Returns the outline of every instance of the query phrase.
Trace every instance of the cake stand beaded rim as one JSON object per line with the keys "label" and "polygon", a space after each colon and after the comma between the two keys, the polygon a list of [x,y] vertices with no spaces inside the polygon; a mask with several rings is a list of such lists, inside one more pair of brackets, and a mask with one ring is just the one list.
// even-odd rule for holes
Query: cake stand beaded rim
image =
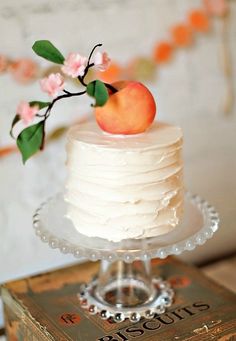
{"label": "cake stand beaded rim", "polygon": [[[170,255],[177,255],[185,251],[190,251],[199,245],[203,245],[207,240],[211,238],[218,229],[219,225],[219,215],[213,206],[196,194],[191,194],[190,192],[186,192],[185,198],[202,213],[204,223],[202,228],[188,238],[180,241],[171,245],[156,248],[149,250],[141,249],[143,250],[121,250],[120,248],[116,250],[99,249],[88,247],[81,245],[74,244],[60,237],[44,228],[42,220],[41,214],[45,207],[54,201],[64,197],[61,192],[42,203],[33,216],[33,225],[37,236],[39,236],[43,242],[48,243],[51,248],[58,249],[65,254],[71,254],[78,258],[85,258],[92,261],[105,260],[112,262],[117,260],[121,260],[127,262],[132,262],[137,259],[144,260],[148,260],[154,258],[161,258],[163,259]],[[147,241],[155,237],[144,239]]]}
{"label": "cake stand beaded rim", "polygon": [[101,319],[106,320],[112,318],[114,322],[118,323],[122,322],[127,318],[133,323],[137,323],[143,316],[147,319],[152,319],[156,315],[163,314],[167,308],[171,306],[174,300],[174,290],[170,287],[169,283],[165,281],[161,278],[152,278],[152,284],[157,286],[160,288],[155,293],[154,297],[152,297],[150,301],[135,307],[120,307],[116,305],[112,306],[112,305],[105,302],[102,302],[96,298],[92,292],[96,286],[96,278],[88,284],[81,285],[80,290],[77,296],[80,302],[81,307],[87,310],[90,315],[100,314],[99,315]]}

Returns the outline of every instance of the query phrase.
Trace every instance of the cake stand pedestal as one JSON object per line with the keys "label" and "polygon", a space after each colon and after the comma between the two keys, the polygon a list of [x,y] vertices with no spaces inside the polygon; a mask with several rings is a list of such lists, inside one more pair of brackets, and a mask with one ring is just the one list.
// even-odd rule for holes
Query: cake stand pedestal
{"label": "cake stand pedestal", "polygon": [[67,206],[62,193],[51,198],[39,207],[33,217],[33,224],[37,235],[52,248],[58,248],[64,254],[72,253],[76,258],[86,258],[93,261],[100,260],[100,270],[98,274],[90,283],[81,285],[78,295],[81,306],[88,310],[90,314],[99,314],[102,319],[112,318],[117,322],[121,322],[128,317],[133,322],[137,322],[141,317],[153,318],[155,314],[164,313],[167,307],[171,306],[174,298],[174,292],[162,278],[153,278],[151,271],[151,258],[158,258],[163,259],[170,255],[178,255],[186,250],[193,250],[197,245],[201,245],[211,238],[218,228],[219,224],[219,217],[214,208],[198,196],[187,193],[185,197],[184,217],[180,225],[171,232],[161,236],[143,239],[127,239],[116,243],[96,237],[88,237],[79,233],[75,228],[70,220],[66,218]]}

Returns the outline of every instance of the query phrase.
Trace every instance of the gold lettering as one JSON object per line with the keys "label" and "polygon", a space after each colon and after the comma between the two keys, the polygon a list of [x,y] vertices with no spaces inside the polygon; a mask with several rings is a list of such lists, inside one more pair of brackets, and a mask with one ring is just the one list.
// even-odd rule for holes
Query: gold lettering
{"label": "gold lettering", "polygon": [[201,302],[196,302],[192,305],[197,308],[202,308],[200,309],[198,310],[200,311],[204,311],[209,309],[211,307],[207,304],[205,304]]}
{"label": "gold lettering", "polygon": [[[144,331],[142,329],[135,327],[129,327],[131,328],[127,328],[126,331],[127,333],[131,334],[131,337],[135,337],[133,338],[140,336],[144,334]],[[128,340],[127,338],[126,340]]]}
{"label": "gold lettering", "polygon": [[[157,318],[158,320],[164,324],[171,324],[175,322],[175,320],[167,314],[166,314],[164,315],[163,315]],[[167,322],[166,320],[167,317]]]}

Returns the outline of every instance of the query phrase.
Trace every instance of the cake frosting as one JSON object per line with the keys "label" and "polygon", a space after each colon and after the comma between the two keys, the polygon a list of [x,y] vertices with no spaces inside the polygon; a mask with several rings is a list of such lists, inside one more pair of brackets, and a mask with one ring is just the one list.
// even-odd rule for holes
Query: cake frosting
{"label": "cake frosting", "polygon": [[104,238],[117,242],[123,239],[136,238],[136,239],[157,236],[169,232],[177,226],[181,218],[183,210],[183,164],[181,155],[182,149],[182,132],[179,127],[160,122],[153,123],[149,130],[143,133],[134,135],[115,135],[106,133],[99,128],[96,122],[89,122],[72,127],[68,132],[67,155],[68,178],[66,184],[65,199],[68,203],[67,215],[79,232],[87,236]]}

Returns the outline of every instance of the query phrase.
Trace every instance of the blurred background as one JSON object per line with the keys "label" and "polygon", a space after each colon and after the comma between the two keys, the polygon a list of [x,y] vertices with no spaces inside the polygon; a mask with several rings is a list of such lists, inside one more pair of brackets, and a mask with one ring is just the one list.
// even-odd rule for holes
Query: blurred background
{"label": "blurred background", "polygon": [[[235,94],[236,56],[236,1],[168,0],[100,0],[36,1],[24,0],[3,1],[0,4],[0,154],[0,283],[17,278],[74,262],[73,258],[50,249],[35,236],[32,226],[32,215],[39,204],[54,193],[62,189],[65,176],[65,136],[61,133],[70,125],[87,115],[90,101],[85,98],[63,101],[55,107],[48,128],[50,139],[44,153],[38,154],[23,167],[19,153],[15,151],[14,142],[9,136],[9,130],[18,103],[22,100],[48,100],[47,95],[41,93],[38,80],[53,70],[49,69],[50,63],[42,60],[33,53],[31,47],[36,39],[49,39],[66,55],[70,52],[78,52],[86,56],[97,42],[101,42],[113,61],[112,67],[104,76],[108,82],[115,78],[133,78],[144,82],[154,94],[158,105],[158,119],[180,125],[184,131],[185,184],[187,189],[201,195],[218,209],[221,219],[221,229],[206,245],[199,247],[193,252],[185,253],[180,257],[190,262],[200,263],[224,256],[236,250],[235,212],[236,194],[236,113],[234,99]],[[68,87],[72,90],[77,86],[71,82]],[[211,6],[213,2],[218,5]]]}

